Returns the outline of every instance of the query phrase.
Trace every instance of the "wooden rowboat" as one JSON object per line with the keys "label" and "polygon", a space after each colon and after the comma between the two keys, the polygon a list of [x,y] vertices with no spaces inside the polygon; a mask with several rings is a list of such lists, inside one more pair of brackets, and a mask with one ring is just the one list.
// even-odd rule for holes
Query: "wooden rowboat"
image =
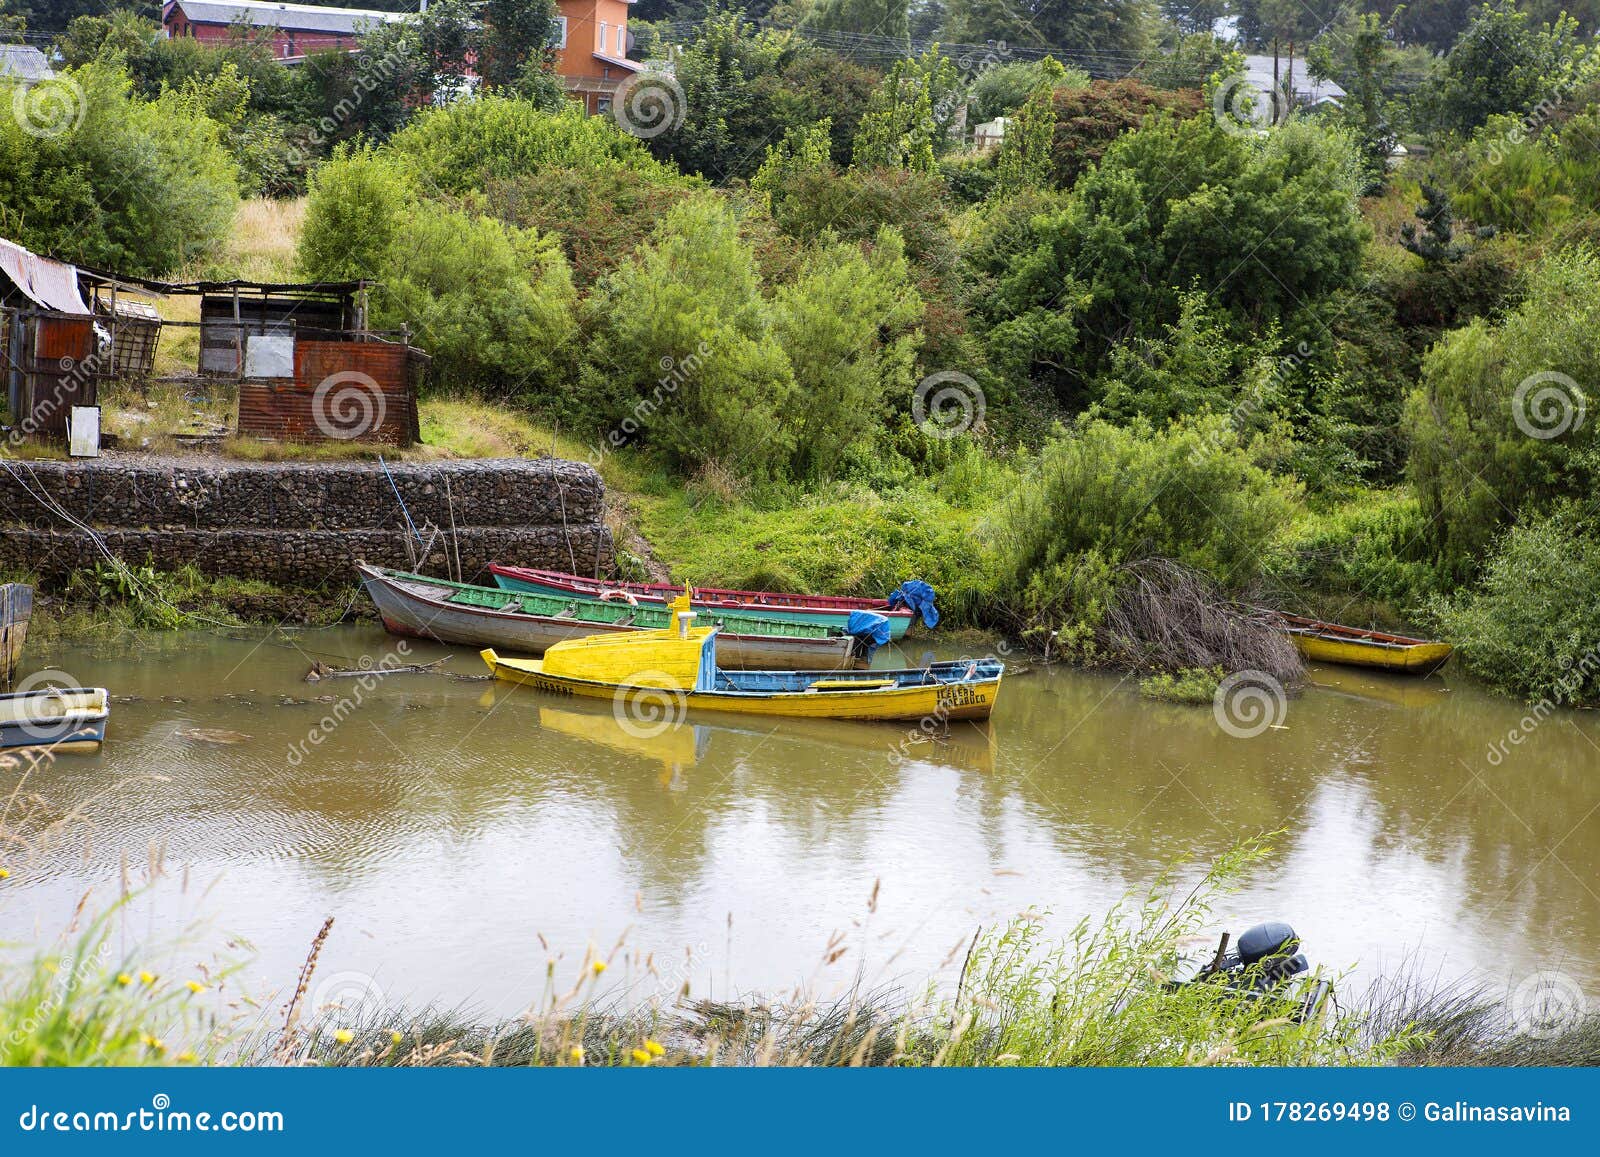
{"label": "wooden rowboat", "polygon": [[1300,653],[1309,661],[1366,667],[1418,675],[1431,674],[1444,666],[1454,652],[1451,644],[1344,626],[1275,611]]}
{"label": "wooden rowboat", "polygon": [[[356,568],[389,633],[473,646],[503,648],[520,655],[541,654],[557,643],[594,634],[627,635],[670,625],[670,612],[663,606],[630,605],[473,586],[358,563]],[[790,623],[739,615],[718,616],[729,633],[723,637],[729,666],[833,671],[854,665],[858,653],[857,640],[819,625]]]}
{"label": "wooden rowboat", "polygon": [[109,694],[104,688],[42,687],[28,691],[0,694],[0,750],[46,749],[53,753],[64,752],[92,753],[101,747],[109,715]]}
{"label": "wooden rowboat", "polygon": [[[817,595],[805,595],[696,586],[693,606],[696,611],[721,613],[735,610],[783,621],[822,624],[842,630],[852,611],[865,610],[888,618],[893,639],[903,638],[912,621],[913,611],[903,607],[890,609],[886,600]],[[589,579],[561,572],[494,564],[489,568],[497,584],[505,589],[596,599],[627,599],[665,607],[683,588],[666,583],[631,583]]]}
{"label": "wooden rowboat", "polygon": [[693,628],[687,598],[673,606],[679,628],[624,635],[599,635],[550,646],[543,660],[506,659],[487,648],[480,654],[495,677],[553,694],[610,699],[618,721],[648,735],[664,732],[688,709],[773,716],[868,720],[988,718],[998,694],[1004,664],[993,659],[933,663],[921,669],[838,672],[819,677],[805,672],[728,670],[717,666],[718,628]]}

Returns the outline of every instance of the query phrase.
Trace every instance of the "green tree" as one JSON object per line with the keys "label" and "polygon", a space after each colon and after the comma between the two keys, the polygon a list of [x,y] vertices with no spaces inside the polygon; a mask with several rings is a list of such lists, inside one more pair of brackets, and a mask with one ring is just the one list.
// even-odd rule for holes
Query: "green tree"
{"label": "green tree", "polygon": [[531,67],[535,71],[553,69],[554,54],[550,46],[551,32],[556,14],[554,0],[485,0],[478,10],[480,25],[476,38],[475,61],[476,71],[489,89],[515,88],[523,83]]}
{"label": "green tree", "polygon": [[869,102],[858,129],[852,152],[852,165],[861,168],[905,168],[921,172],[933,171],[937,157],[955,146],[953,132],[965,108],[965,93],[956,65],[934,46],[918,57],[898,60]]}
{"label": "green tree", "polygon": [[1561,16],[1552,24],[1538,26],[1510,0],[1483,4],[1450,50],[1419,101],[1426,115],[1438,130],[1466,135],[1496,114],[1526,112],[1546,97],[1572,91],[1596,73],[1597,58],[1593,48],[1579,33],[1575,20]]}
{"label": "green tree", "polygon": [[301,273],[313,281],[334,281],[379,278],[386,266],[388,255],[417,199],[398,164],[390,157],[375,150],[344,147],[311,178],[306,214],[298,242],[297,263]]}
{"label": "green tree", "polygon": [[802,27],[816,30],[874,35],[904,41],[909,39],[908,0],[817,0],[801,23]]}
{"label": "green tree", "polygon": [[0,78],[0,103],[17,114],[0,118],[0,233],[34,250],[95,266],[160,276],[215,253],[227,235],[238,203],[238,172],[222,141],[222,126],[208,117],[198,94],[168,90],[152,101],[138,100],[126,75],[111,64],[95,62],[23,90]]}
{"label": "green tree", "polygon": [[533,406],[560,407],[567,399],[575,372],[577,297],[565,259],[555,239],[434,203],[421,202],[407,216],[404,229],[396,231],[384,257],[375,313],[381,326],[409,325],[430,354],[432,380],[446,387],[466,388]]}
{"label": "green tree", "polygon": [[1162,116],[1114,141],[1098,167],[1081,176],[1064,208],[1034,215],[1004,251],[977,254],[984,291],[979,307],[992,326],[988,336],[998,364],[1050,383],[1062,403],[1083,405],[1111,347],[1136,335],[1153,336],[1178,318],[1181,291],[1196,284],[1230,315],[1239,334],[1264,332],[1274,325],[1291,340],[1312,304],[1357,282],[1366,235],[1357,207],[1358,165],[1349,139],[1337,131],[1291,122],[1263,140],[1229,134],[1208,117],[1180,121]]}
{"label": "green tree", "polygon": [[1154,87],[1168,89],[1203,89],[1213,76],[1230,76],[1242,71],[1244,66],[1243,55],[1207,30],[1182,36],[1169,52],[1155,54],[1140,66],[1136,74],[1141,81]]}
{"label": "green tree", "polygon": [[1143,52],[1153,45],[1160,19],[1155,5],[1149,0],[948,0],[948,18],[944,34],[952,43],[982,43],[1001,40],[1012,46],[1050,51],[1117,50]]}
{"label": "green tree", "polygon": [[753,256],[739,236],[739,223],[725,200],[708,193],[673,207],[653,241],[601,283],[587,304],[594,331],[583,368],[584,393],[601,407],[608,441],[618,445],[641,440],[660,450],[669,462],[688,472],[715,461],[733,474],[757,477],[783,473],[794,448],[793,419],[798,401],[789,361],[772,331],[772,306],[765,300]]}
{"label": "green tree", "polygon": [[[993,65],[982,70],[971,85],[970,120],[980,123],[1013,113],[1024,105],[1043,78],[1044,62],[1017,62]],[[1090,82],[1087,74],[1075,69],[1066,69],[1056,87],[1087,88]]]}
{"label": "green tree", "polygon": [[1039,78],[1016,120],[1003,138],[998,161],[998,189],[1003,194],[1014,193],[1027,186],[1039,187],[1045,184],[1052,174],[1056,121],[1055,89],[1066,79],[1066,71],[1050,56],[1042,62]]}
{"label": "green tree", "polygon": [[1308,55],[1308,65],[1314,76],[1336,77],[1346,92],[1334,114],[1359,137],[1367,173],[1366,192],[1377,192],[1386,180],[1388,159],[1397,139],[1390,123],[1386,91],[1395,68],[1390,51],[1387,30],[1376,15],[1368,13],[1353,17],[1314,42]]}
{"label": "green tree", "polygon": [[1406,424],[1412,447],[1408,471],[1423,507],[1434,552],[1459,574],[1470,573],[1508,521],[1549,511],[1566,498],[1591,500],[1598,483],[1593,383],[1600,381],[1600,349],[1592,339],[1600,320],[1600,257],[1588,246],[1561,251],[1540,264],[1529,279],[1526,300],[1497,323],[1480,318],[1445,336],[1424,360],[1421,385],[1407,401]]}
{"label": "green tree", "polygon": [[868,256],[859,247],[827,238],[807,255],[795,279],[777,292],[773,304],[773,333],[788,358],[800,403],[794,418],[793,475],[812,480],[832,477],[853,447],[869,444],[875,431],[883,426],[885,399],[909,399],[914,381],[913,369],[921,336],[916,327],[922,318],[923,302],[912,284],[899,233],[890,227],[881,233]]}

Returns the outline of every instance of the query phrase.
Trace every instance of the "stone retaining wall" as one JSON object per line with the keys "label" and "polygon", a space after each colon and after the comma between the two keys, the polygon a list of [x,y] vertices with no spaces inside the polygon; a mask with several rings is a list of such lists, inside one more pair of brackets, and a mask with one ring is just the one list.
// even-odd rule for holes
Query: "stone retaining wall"
{"label": "stone retaining wall", "polygon": [[9,462],[0,472],[0,566],[57,578],[103,558],[91,537],[73,521],[92,527],[109,549],[132,564],[151,560],[159,570],[192,564],[208,574],[259,578],[282,585],[313,587],[350,580],[354,560],[407,568],[417,547],[396,490],[425,541],[436,526],[430,554],[418,564],[431,573],[454,573],[457,555],[464,578],[482,574],[491,560],[592,574],[609,568],[613,559],[611,538],[603,523],[604,487],[596,472],[587,465],[562,461],[512,459],[390,464],[388,475],[378,463],[234,463],[205,457],[158,459],[116,456],[94,460]]}

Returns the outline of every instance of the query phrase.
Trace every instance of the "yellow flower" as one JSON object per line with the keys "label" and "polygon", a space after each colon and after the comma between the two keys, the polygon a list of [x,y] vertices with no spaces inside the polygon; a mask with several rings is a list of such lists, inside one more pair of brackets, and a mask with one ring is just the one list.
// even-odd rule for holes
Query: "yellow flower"
{"label": "yellow flower", "polygon": [[176,1059],[179,1063],[190,1064],[197,1062],[196,1054],[187,1050],[177,1055]]}
{"label": "yellow flower", "polygon": [[632,1058],[639,1063],[644,1065],[648,1065],[652,1059],[650,1054],[642,1049],[633,1049],[631,1053]]}
{"label": "yellow flower", "polygon": [[352,1031],[347,1029],[339,1029],[334,1032],[334,1039],[341,1044],[347,1044],[352,1041],[354,1035]]}
{"label": "yellow flower", "polygon": [[159,1053],[165,1051],[166,1046],[162,1040],[149,1034],[141,1034],[141,1041],[150,1049]]}
{"label": "yellow flower", "polygon": [[0,881],[9,878],[11,874],[6,868],[0,868]]}
{"label": "yellow flower", "polygon": [[132,984],[133,978],[126,972],[117,974],[116,978],[116,983],[121,986],[125,987]]}
{"label": "yellow flower", "polygon": [[581,1064],[586,1056],[583,1047],[575,1046],[571,1048],[569,1055],[573,1062]]}
{"label": "yellow flower", "polygon": [[158,978],[155,975],[147,970],[141,970],[138,975],[140,981],[147,986],[153,986]]}
{"label": "yellow flower", "polygon": [[198,994],[206,991],[206,986],[198,981],[190,980],[186,985],[192,993]]}
{"label": "yellow flower", "polygon": [[651,1056],[656,1057],[663,1056],[666,1050],[663,1045],[653,1040],[645,1040],[644,1047]]}
{"label": "yellow flower", "polygon": [[403,1038],[402,1034],[398,1031],[391,1031],[390,1035],[390,1039],[393,1044],[400,1044]]}
{"label": "yellow flower", "polygon": [[608,966],[605,961],[597,960],[592,963],[592,968],[595,975],[598,975],[604,972]]}

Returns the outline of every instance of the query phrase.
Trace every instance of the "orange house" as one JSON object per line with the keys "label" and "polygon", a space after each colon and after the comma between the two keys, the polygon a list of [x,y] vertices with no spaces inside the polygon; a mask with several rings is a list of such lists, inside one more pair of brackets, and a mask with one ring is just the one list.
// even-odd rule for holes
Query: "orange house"
{"label": "orange house", "polygon": [[640,69],[641,65],[626,59],[629,43],[627,23],[629,9],[634,0],[557,0],[558,15],[554,42],[557,48],[556,71],[563,77],[569,95],[583,103],[588,114],[604,113],[610,109],[613,94],[620,84]]}

